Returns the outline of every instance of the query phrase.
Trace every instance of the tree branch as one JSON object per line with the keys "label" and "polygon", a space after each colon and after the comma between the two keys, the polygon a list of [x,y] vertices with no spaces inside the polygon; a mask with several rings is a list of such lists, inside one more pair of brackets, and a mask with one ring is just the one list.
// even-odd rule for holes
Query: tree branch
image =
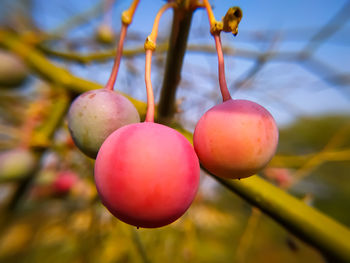
{"label": "tree branch", "polygon": [[158,106],[158,121],[162,123],[169,124],[175,112],[175,104],[176,90],[181,79],[181,73],[183,61],[186,49],[187,41],[193,13],[194,10],[180,7],[174,9],[174,14],[171,35],[169,43],[169,47],[167,55],[165,72]]}
{"label": "tree branch", "polygon": [[[103,86],[94,82],[79,78],[73,75],[65,69],[55,65],[41,53],[41,52],[34,48],[21,41],[21,39],[14,35],[6,31],[0,30],[0,45],[9,50],[15,53],[20,56],[27,65],[35,72],[43,78],[59,86],[61,86],[73,92],[77,93],[81,93],[90,90],[103,88]],[[145,116],[147,106],[142,102],[131,97],[125,94],[122,94],[126,97],[132,102],[140,113],[141,116]]]}
{"label": "tree branch", "polygon": [[337,222],[284,191],[255,175],[245,179],[239,180],[226,180],[215,176],[207,171],[205,171],[221,184],[231,191],[237,194],[250,203],[260,209],[295,235],[317,248],[327,257],[333,262],[350,262],[350,230]]}

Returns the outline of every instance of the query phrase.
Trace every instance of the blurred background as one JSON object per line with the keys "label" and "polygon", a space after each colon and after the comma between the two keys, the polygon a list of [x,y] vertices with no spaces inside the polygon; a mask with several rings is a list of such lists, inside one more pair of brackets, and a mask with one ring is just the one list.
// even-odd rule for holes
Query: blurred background
{"label": "blurred background", "polygon": [[[93,161],[81,153],[74,145],[67,129],[65,114],[71,101],[82,90],[71,88],[72,84],[58,85],[54,80],[68,70],[74,76],[104,85],[107,81],[113,64],[114,53],[121,25],[120,16],[132,1],[92,0],[0,0],[0,262],[243,262],[326,262],[320,253],[294,236],[267,216],[224,188],[207,175],[202,174],[200,188],[195,201],[185,215],[171,225],[157,229],[136,229],[114,218],[100,203],[93,181]],[[339,0],[331,1],[241,1],[211,0],[216,19],[223,17],[230,6],[238,5],[244,12],[237,37],[228,34],[222,35],[225,58],[227,83],[233,98],[244,98],[260,103],[275,117],[280,129],[280,139],[277,155],[260,175],[345,225],[350,225],[350,1]],[[217,59],[205,9],[197,9],[193,16],[180,84],[177,92],[175,120],[191,132],[202,114],[211,107],[221,102],[217,74]],[[151,30],[155,15],[165,1],[141,1],[127,35],[119,74],[115,88],[139,100],[146,101],[144,78],[144,41]],[[172,12],[168,11],[162,18],[157,42],[158,48],[153,57],[152,78],[156,101],[160,96],[166,57],[166,45],[171,30]]]}

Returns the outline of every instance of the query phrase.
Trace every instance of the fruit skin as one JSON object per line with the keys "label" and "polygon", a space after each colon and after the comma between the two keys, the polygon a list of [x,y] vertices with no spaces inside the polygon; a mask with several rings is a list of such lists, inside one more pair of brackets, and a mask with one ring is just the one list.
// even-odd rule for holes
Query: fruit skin
{"label": "fruit skin", "polygon": [[200,169],[198,159],[191,144],[178,132],[166,126],[150,122],[144,122],[123,127],[110,135],[103,144],[98,154],[95,164],[95,183],[102,202],[113,215],[127,223],[139,227],[151,228],[160,227],[171,223],[183,215],[193,201],[198,188]]}
{"label": "fruit skin", "polygon": [[86,92],[82,94],[73,101],[68,113],[68,126],[74,142],[79,149],[88,156],[92,158],[96,158],[99,149],[103,142],[112,132],[121,127],[128,124],[140,122],[140,117],[136,109],[130,101],[122,95],[106,89],[99,89]]}
{"label": "fruit skin", "polygon": [[0,49],[0,86],[3,87],[9,87],[18,86],[23,83],[26,78],[28,77],[29,73],[28,69],[21,60],[20,58],[10,52],[4,51]]}
{"label": "fruit skin", "polygon": [[249,177],[265,167],[275,154],[278,142],[278,128],[271,114],[263,107],[258,104],[248,100],[233,100],[231,99],[213,107],[204,114],[197,124],[194,133],[194,147],[201,163],[208,171],[220,177],[233,179]]}

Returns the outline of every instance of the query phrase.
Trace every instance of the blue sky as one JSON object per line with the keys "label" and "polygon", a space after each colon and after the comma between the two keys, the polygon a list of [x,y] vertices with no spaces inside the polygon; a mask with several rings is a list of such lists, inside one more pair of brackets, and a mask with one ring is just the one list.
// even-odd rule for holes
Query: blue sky
{"label": "blue sky", "polygon": [[[260,103],[270,110],[280,125],[286,124],[297,117],[303,115],[311,115],[337,112],[350,113],[350,94],[349,85],[339,87],[321,80],[326,77],[322,72],[316,74],[308,68],[287,60],[267,63],[254,78],[249,88],[236,91],[232,86],[237,80],[243,77],[255,63],[252,59],[225,56],[227,78],[233,97],[250,99]],[[261,52],[270,48],[271,41],[258,41],[257,35],[276,39],[272,50],[287,51],[297,51],[303,48],[318,30],[327,23],[346,2],[342,0],[326,1],[309,0],[283,1],[272,0],[268,1],[241,1],[213,0],[214,12],[217,19],[223,16],[228,8],[234,5],[240,6],[243,11],[243,18],[240,25],[238,37],[234,38],[229,34],[222,37],[223,45],[235,48]],[[185,118],[195,120],[207,109],[220,101],[217,79],[208,80],[205,76],[216,74],[217,60],[215,55],[187,52],[183,68],[184,78],[189,81],[195,86],[191,90],[183,88],[181,83],[177,96],[186,98],[183,104],[186,114]],[[37,25],[44,30],[50,31],[62,23],[69,17],[88,9],[96,4],[98,0],[53,0],[49,1],[39,0],[33,0],[32,11]],[[350,73],[350,25],[348,19],[339,31],[328,39],[315,51],[314,56],[322,62],[326,62],[335,69],[337,73]],[[133,31],[140,32],[146,37],[150,32],[155,14],[164,2],[163,0],[141,0],[133,22],[129,29]],[[202,10],[197,10],[194,15],[190,35],[189,43],[197,43],[214,45],[214,41],[210,35],[206,12]],[[87,67],[73,66],[69,68],[76,74],[104,83],[108,77],[112,63],[96,64]],[[69,37],[86,37],[93,36],[95,29],[101,21],[101,17],[97,17],[89,23],[70,31]],[[125,1],[117,0],[113,9],[113,26],[116,32],[120,30],[120,13],[129,6],[131,1]],[[128,75],[122,63],[117,85],[121,90],[129,92],[131,87],[126,87]],[[167,36],[169,31],[172,16],[169,10],[161,20],[160,35]],[[138,98],[145,100],[143,77],[141,73],[140,78],[135,80],[135,86],[141,86],[134,95]],[[137,67],[142,73],[144,65],[143,56],[133,60]],[[152,78],[156,87],[160,85],[161,77],[153,73]],[[207,96],[214,93],[214,99]],[[202,74],[197,74],[197,66]],[[201,37],[197,37],[202,30]]]}

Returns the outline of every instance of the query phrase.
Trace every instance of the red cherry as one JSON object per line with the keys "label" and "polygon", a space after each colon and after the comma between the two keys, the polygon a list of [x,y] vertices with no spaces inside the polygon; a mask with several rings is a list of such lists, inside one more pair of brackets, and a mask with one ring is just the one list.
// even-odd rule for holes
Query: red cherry
{"label": "red cherry", "polygon": [[198,187],[200,170],[198,159],[193,148],[187,139],[178,132],[166,126],[150,122],[126,125],[112,133],[101,146],[95,164],[95,180],[98,192],[103,203],[114,216],[127,223],[139,227],[153,228],[170,224],[184,214],[194,199]]}
{"label": "red cherry", "polygon": [[266,166],[275,153],[278,142],[278,129],[274,120],[270,113],[264,108],[258,104],[247,100],[233,100],[231,99],[213,107],[204,114],[199,121],[196,126],[194,134],[194,147],[200,161],[205,168],[212,173],[220,177],[227,178],[242,178],[250,176],[254,174]]}
{"label": "red cherry", "polygon": [[78,177],[74,172],[68,171],[61,171],[63,172],[59,172],[53,183],[53,189],[56,194],[67,194],[72,188],[76,183],[78,181]]}

